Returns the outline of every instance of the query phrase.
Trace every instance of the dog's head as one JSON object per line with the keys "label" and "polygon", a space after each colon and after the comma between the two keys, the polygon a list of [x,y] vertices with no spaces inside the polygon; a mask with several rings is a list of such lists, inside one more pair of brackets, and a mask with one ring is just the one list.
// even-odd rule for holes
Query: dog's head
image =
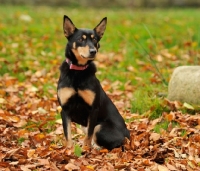
{"label": "dog's head", "polygon": [[101,20],[101,21],[93,30],[89,29],[77,29],[73,23],[70,18],[65,15],[64,14],[63,27],[64,34],[68,41],[67,48],[69,48],[72,52],[74,55],[75,59],[71,59],[69,60],[75,61],[79,65],[85,65],[90,61],[94,60],[94,59],[99,48],[100,47],[99,42],[103,35],[106,28],[107,19],[106,17]]}

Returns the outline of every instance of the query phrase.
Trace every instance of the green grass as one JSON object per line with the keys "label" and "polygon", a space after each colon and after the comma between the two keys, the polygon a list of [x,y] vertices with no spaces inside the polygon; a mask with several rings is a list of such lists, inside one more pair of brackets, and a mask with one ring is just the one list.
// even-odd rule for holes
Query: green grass
{"label": "green grass", "polygon": [[[0,6],[1,15],[0,16],[0,56],[1,60],[0,69],[0,75],[7,73],[16,77],[22,82],[28,77],[24,74],[30,70],[34,72],[44,68],[49,72],[55,72],[48,79],[44,85],[44,94],[49,94],[48,90],[52,88],[56,88],[52,83],[52,79],[57,79],[59,75],[58,68],[61,60],[64,59],[64,51],[66,40],[63,35],[62,26],[62,18],[65,13],[72,19],[74,24],[79,28],[94,28],[104,16],[108,16],[108,25],[104,36],[101,41],[101,45],[100,52],[107,54],[113,53],[119,56],[120,60],[116,62],[110,61],[109,54],[107,61],[106,68],[98,68],[101,73],[97,75],[101,81],[107,79],[113,82],[117,80],[122,82],[121,90],[123,88],[123,84],[131,79],[131,84],[136,87],[133,91],[132,107],[131,108],[132,112],[136,112],[143,114],[150,110],[150,117],[154,118],[160,116],[164,109],[162,105],[162,98],[158,97],[159,93],[167,94],[167,86],[158,77],[153,81],[154,76],[159,74],[156,69],[152,64],[155,64],[166,81],[169,81],[170,75],[174,67],[181,65],[190,65],[199,64],[200,42],[200,11],[196,9],[155,9],[151,10],[147,9],[143,10],[131,9],[102,9],[62,8],[14,6]],[[30,23],[19,18],[23,15],[27,15],[31,17]],[[126,68],[130,66],[134,67],[135,71],[130,71]],[[158,62],[158,54],[163,58]]]}
{"label": "green grass", "polygon": [[22,137],[18,139],[18,144],[22,144],[26,139],[23,137]]}
{"label": "green grass", "polygon": [[[155,125],[154,129],[153,130],[157,133],[161,133],[163,129],[164,130],[166,131],[168,128],[170,123],[172,128],[179,127],[179,124],[178,123],[174,121],[171,122],[164,120],[163,121]],[[182,136],[184,136],[185,132],[181,132],[183,133]]]}
{"label": "green grass", "polygon": [[187,131],[185,129],[181,131],[181,136],[183,137],[187,135]]}
{"label": "green grass", "polygon": [[[151,115],[157,118],[158,117],[161,115],[162,115],[162,106],[160,104],[161,99],[160,99],[155,95],[157,94],[152,94],[155,92],[151,89],[147,90],[146,88],[142,88],[135,92],[134,96],[134,100],[132,102],[132,109],[131,109],[134,113],[138,113],[143,114],[148,111],[150,111]],[[156,116],[153,115],[156,114]]]}

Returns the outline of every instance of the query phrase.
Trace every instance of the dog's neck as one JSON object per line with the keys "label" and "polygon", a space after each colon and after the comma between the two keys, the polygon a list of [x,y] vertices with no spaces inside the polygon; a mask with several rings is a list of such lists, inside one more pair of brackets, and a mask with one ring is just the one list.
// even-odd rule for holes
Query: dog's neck
{"label": "dog's neck", "polygon": [[84,70],[88,67],[88,64],[84,66],[80,66],[73,64],[72,65],[72,61],[70,59],[66,58],[66,62],[68,63],[70,69],[75,70],[81,70],[79,71]]}

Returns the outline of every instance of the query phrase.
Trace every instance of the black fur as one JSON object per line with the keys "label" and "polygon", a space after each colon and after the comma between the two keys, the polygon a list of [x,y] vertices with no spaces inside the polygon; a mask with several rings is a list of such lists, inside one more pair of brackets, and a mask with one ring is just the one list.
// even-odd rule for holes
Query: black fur
{"label": "black fur", "polygon": [[[64,33],[68,41],[65,52],[66,59],[67,57],[71,63],[63,62],[60,68],[60,77],[58,83],[58,100],[62,108],[61,115],[62,116],[64,133],[67,141],[67,146],[71,148],[72,142],[71,144],[70,129],[70,121],[75,122],[83,126],[88,127],[88,131],[84,142],[86,146],[90,146],[92,137],[99,146],[102,146],[110,150],[116,147],[119,147],[123,145],[125,137],[130,138],[130,134],[126,127],[125,123],[122,117],[115,106],[109,98],[105,93],[100,84],[99,80],[95,77],[96,68],[93,60],[100,46],[98,42],[99,42],[104,33],[107,19],[105,17],[93,30],[85,29],[77,29],[72,22],[67,16],[64,16],[64,20],[63,25]],[[78,70],[70,69],[70,63],[74,65],[79,66],[87,66],[87,68],[83,70]],[[81,57],[80,53],[84,53]]]}

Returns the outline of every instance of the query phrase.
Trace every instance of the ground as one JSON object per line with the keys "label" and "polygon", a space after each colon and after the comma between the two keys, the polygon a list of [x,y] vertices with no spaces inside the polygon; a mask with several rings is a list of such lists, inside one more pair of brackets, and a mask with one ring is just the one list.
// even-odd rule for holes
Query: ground
{"label": "ground", "polygon": [[[90,9],[86,12],[82,9],[35,7],[23,7],[1,6],[0,27],[1,34],[0,45],[0,74],[0,135],[0,171],[19,170],[27,171],[58,170],[135,170],[139,171],[192,170],[200,170],[200,122],[199,107],[177,101],[171,102],[165,98],[167,93],[167,84],[174,67],[181,65],[199,64],[199,24],[199,10],[192,9],[160,10],[126,10],[116,9],[112,10],[101,9],[96,16],[96,9]],[[66,150],[60,115],[60,108],[57,101],[56,92],[56,86],[59,75],[59,66],[64,58],[65,39],[62,30],[62,18],[64,14],[70,15],[77,27],[94,27],[104,16],[108,16],[108,27],[102,40],[100,51],[95,62],[98,69],[97,76],[100,80],[103,88],[117,107],[126,122],[128,128],[131,132],[131,139],[125,141],[124,150],[118,148],[111,151],[95,147],[88,149],[82,147],[84,135],[78,124],[72,124],[74,147]],[[85,16],[90,16],[86,21]]]}

